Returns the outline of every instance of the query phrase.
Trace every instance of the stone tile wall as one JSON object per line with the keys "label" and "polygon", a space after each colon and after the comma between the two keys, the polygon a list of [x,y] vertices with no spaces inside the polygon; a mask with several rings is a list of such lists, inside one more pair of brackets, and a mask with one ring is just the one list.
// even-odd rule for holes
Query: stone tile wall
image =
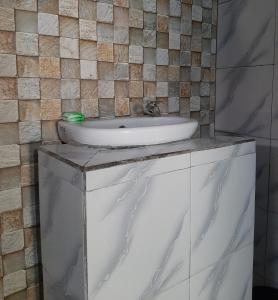
{"label": "stone tile wall", "polygon": [[197,134],[207,134],[214,129],[215,75],[217,0],[105,0],[101,1],[81,0],[0,0],[0,221],[1,229],[0,286],[0,299],[16,300],[39,299],[40,281],[38,220],[37,171],[37,162],[36,151],[42,142],[59,141],[55,125],[64,111],[81,111],[88,117],[114,117],[142,115],[144,103],[148,100],[157,100],[162,113],[180,114],[198,119],[201,125]]}

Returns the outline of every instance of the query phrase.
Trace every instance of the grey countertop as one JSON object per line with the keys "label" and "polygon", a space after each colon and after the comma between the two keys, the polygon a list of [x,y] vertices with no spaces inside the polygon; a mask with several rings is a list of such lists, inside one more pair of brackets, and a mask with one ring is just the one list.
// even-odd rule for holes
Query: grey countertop
{"label": "grey countertop", "polygon": [[162,157],[211,149],[217,148],[254,141],[254,139],[244,137],[228,136],[217,136],[212,138],[191,139],[165,144],[154,145],[125,148],[113,148],[95,147],[83,145],[59,144],[45,145],[40,148],[41,151],[74,167],[86,171],[103,168],[133,162]]}

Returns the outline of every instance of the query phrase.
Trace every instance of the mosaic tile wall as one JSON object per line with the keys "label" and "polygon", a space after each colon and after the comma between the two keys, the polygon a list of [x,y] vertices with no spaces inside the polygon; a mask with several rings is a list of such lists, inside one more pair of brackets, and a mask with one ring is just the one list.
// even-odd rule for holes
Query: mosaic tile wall
{"label": "mosaic tile wall", "polygon": [[81,111],[88,117],[106,117],[136,115],[142,115],[144,103],[148,100],[157,100],[162,113],[170,113],[190,116],[199,120],[201,125],[197,134],[207,134],[214,129],[216,28],[217,14],[217,0],[105,0],[101,1],[83,0],[0,0],[0,220],[1,230],[0,283],[0,299],[16,300],[39,299],[40,283],[38,220],[38,208],[36,159],[36,150],[41,143],[59,140],[56,129],[56,123],[61,117],[61,113],[67,111]]}

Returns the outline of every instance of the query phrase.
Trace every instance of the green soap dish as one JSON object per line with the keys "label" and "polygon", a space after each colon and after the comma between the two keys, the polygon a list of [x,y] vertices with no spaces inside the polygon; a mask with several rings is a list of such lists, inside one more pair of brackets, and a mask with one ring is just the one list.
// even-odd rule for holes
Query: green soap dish
{"label": "green soap dish", "polygon": [[62,114],[63,121],[64,121],[72,123],[81,123],[85,121],[85,117],[84,114],[83,114],[79,112],[66,112]]}

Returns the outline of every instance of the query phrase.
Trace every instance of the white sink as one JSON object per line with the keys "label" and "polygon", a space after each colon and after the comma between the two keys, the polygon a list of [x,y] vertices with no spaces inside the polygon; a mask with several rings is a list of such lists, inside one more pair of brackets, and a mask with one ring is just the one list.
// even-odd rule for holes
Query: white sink
{"label": "white sink", "polygon": [[67,143],[74,142],[82,144],[97,146],[110,146],[112,147],[148,145],[166,143],[191,138],[198,126],[197,121],[182,117],[137,117],[135,118],[126,118],[106,119],[92,120],[77,124],[60,121],[58,125],[58,132],[63,142]]}

